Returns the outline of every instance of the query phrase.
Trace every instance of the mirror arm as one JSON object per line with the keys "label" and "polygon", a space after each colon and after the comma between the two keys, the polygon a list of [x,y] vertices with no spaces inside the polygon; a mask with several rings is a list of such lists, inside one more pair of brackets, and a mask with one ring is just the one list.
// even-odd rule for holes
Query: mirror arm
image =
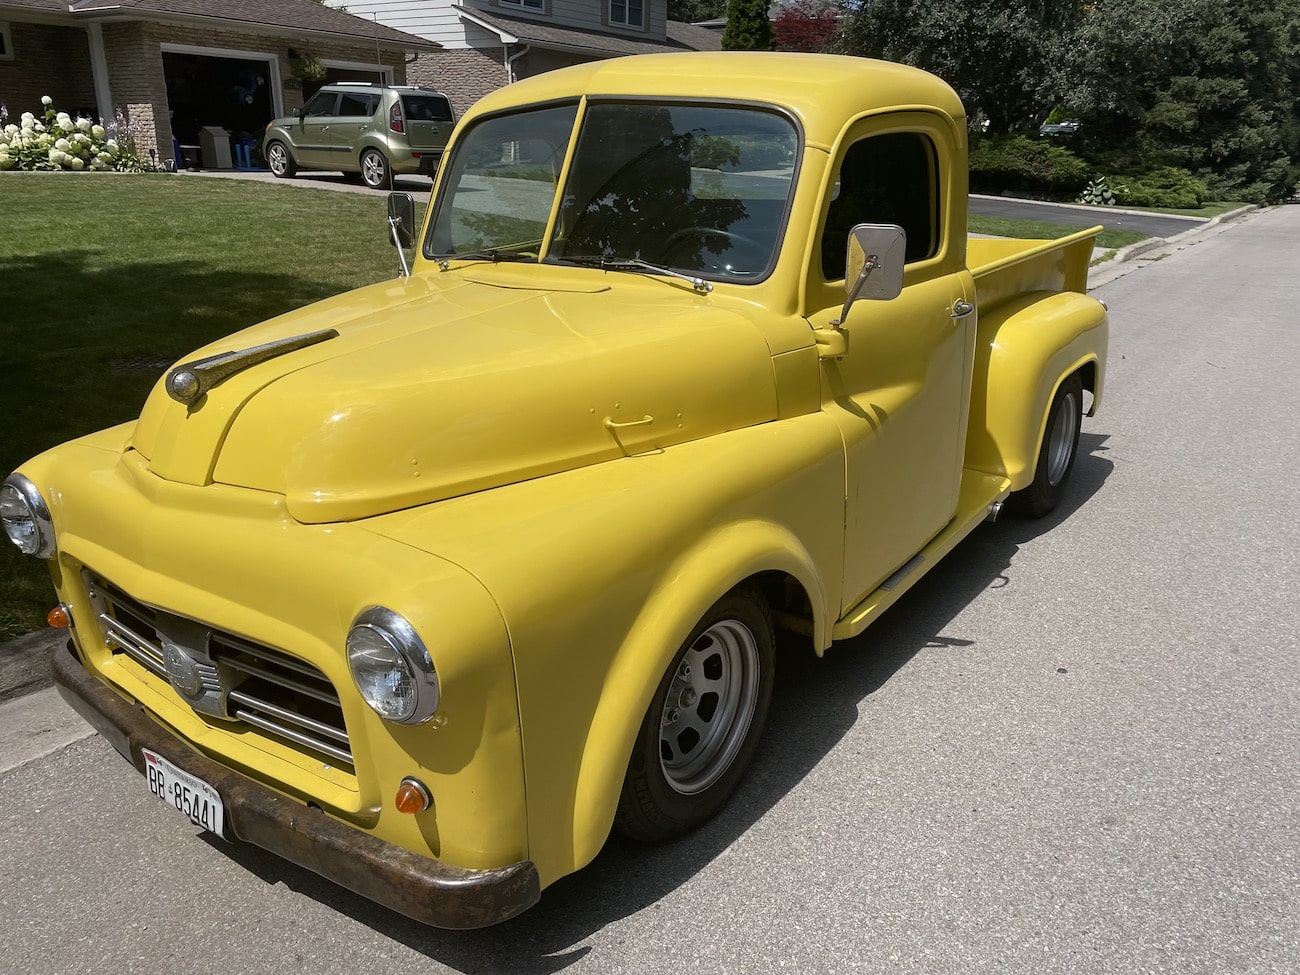
{"label": "mirror arm", "polygon": [[851,307],[859,296],[869,277],[871,272],[881,267],[878,255],[871,254],[866,256],[865,262],[856,282],[847,297],[839,317],[829,323],[831,327],[838,329],[844,322]]}
{"label": "mirror arm", "polygon": [[396,248],[399,259],[400,271],[400,276],[405,277],[410,277],[410,269],[407,261],[399,232],[400,222],[397,217],[390,215],[388,221],[393,242]]}

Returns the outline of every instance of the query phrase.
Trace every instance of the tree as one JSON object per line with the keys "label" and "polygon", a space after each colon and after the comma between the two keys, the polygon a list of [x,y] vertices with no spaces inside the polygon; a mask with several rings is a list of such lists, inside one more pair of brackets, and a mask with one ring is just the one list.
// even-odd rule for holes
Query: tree
{"label": "tree", "polygon": [[1146,165],[1177,165],[1204,177],[1217,198],[1277,203],[1295,191],[1300,147],[1300,0],[1191,0],[1177,5],[1160,0],[1101,0],[1089,10],[1078,33],[1072,74],[1079,82],[1065,101],[1084,123],[1080,133],[1095,150],[1102,143],[1124,146]]}
{"label": "tree", "polygon": [[839,26],[839,9],[827,0],[794,0],[780,8],[772,20],[776,50],[787,51],[819,53],[827,50]]}
{"label": "tree", "polygon": [[692,23],[715,19],[722,16],[726,8],[726,0],[668,0],[667,11],[668,19],[681,22]]}
{"label": "tree", "polygon": [[887,59],[917,66],[939,75],[956,89],[973,118],[978,112],[989,120],[991,131],[1035,130],[1068,88],[1066,60],[1081,9],[1080,0],[971,0],[962,4],[944,0],[857,0],[857,6],[846,16],[837,49],[843,53]]}
{"label": "tree", "polygon": [[766,0],[727,0],[727,20],[722,39],[722,49],[730,51],[773,50],[775,38],[772,24],[768,17]]}

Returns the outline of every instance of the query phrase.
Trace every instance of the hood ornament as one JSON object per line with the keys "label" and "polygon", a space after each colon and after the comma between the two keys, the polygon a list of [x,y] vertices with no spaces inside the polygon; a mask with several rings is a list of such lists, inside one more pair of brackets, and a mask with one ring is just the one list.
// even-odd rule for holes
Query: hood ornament
{"label": "hood ornament", "polygon": [[231,376],[245,369],[283,354],[326,341],[339,335],[336,329],[327,329],[274,341],[242,350],[217,354],[173,367],[167,374],[164,385],[169,396],[184,405],[191,406],[209,390]]}

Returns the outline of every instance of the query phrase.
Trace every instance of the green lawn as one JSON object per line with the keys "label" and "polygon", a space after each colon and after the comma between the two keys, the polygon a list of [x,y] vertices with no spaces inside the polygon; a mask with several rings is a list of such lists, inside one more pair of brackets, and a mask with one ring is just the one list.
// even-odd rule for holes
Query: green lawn
{"label": "green lawn", "polygon": [[[969,215],[968,220],[968,232],[1005,237],[1037,239],[1053,239],[1075,233],[1084,228],[1074,225]],[[1148,235],[1133,231],[1121,230],[1104,230],[1097,238],[1096,246],[1098,250],[1115,249],[1147,239]],[[1098,211],[1098,223],[1104,222],[1104,212]]]}
{"label": "green lawn", "polygon": [[[1,477],[32,455],[75,436],[134,418],[164,367],[187,352],[218,337],[296,307],[395,274],[396,254],[384,237],[386,208],[384,194],[352,194],[244,181],[158,175],[0,173],[0,356]],[[0,641],[41,626],[54,595],[43,563],[19,555],[5,539],[0,545]]]}

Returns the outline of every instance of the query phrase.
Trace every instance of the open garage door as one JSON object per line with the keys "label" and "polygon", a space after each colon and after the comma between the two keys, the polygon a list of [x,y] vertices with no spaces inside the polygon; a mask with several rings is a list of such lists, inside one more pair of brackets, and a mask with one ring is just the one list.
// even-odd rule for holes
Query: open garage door
{"label": "open garage door", "polygon": [[275,113],[273,86],[277,78],[269,57],[251,54],[242,56],[235,52],[213,54],[163,50],[164,71],[173,137],[183,144],[197,144],[200,130],[208,126],[218,126],[230,132],[234,140],[245,138],[258,139]]}

